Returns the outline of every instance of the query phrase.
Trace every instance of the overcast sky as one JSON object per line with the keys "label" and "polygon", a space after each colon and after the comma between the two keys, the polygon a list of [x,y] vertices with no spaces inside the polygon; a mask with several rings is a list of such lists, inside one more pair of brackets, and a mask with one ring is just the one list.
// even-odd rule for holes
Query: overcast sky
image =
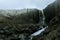
{"label": "overcast sky", "polygon": [[28,8],[32,8],[43,9],[49,4],[55,1],[56,0],[0,0],[0,9],[19,9]]}

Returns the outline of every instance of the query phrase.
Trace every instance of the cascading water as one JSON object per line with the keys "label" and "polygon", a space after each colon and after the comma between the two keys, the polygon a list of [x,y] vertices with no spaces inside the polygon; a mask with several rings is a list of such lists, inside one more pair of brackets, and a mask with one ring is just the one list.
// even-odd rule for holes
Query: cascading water
{"label": "cascading water", "polygon": [[40,30],[39,30],[36,32],[30,35],[30,40],[32,40],[33,37],[36,36],[40,35],[41,33],[45,31],[45,30],[48,26],[44,28],[43,28]]}
{"label": "cascading water", "polygon": [[40,13],[40,20],[39,25],[40,23],[40,28],[43,28],[45,25],[46,27],[45,18],[43,10],[42,11],[41,9],[42,13]]}
{"label": "cascading water", "polygon": [[42,13],[40,15],[40,23],[39,21],[40,25],[40,29],[41,27],[42,29],[37,31],[29,36],[31,38],[28,40],[32,40],[34,36],[40,35],[41,33],[45,31],[46,27],[47,29],[48,27],[45,22],[45,18],[43,10],[42,9]]}

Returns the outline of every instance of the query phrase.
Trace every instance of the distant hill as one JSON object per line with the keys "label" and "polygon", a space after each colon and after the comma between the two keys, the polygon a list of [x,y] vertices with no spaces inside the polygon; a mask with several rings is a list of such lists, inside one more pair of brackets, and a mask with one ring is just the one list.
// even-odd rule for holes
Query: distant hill
{"label": "distant hill", "polygon": [[[1,34],[0,38],[3,38],[2,35],[3,37],[3,34],[5,39],[3,40],[8,40],[6,38],[9,37],[11,39],[10,37],[12,37],[12,34],[14,39],[16,34],[17,36],[21,34],[22,33],[27,34],[25,35],[29,35],[34,32],[38,30],[40,25],[38,24],[40,19],[40,13],[42,13],[41,10],[35,9],[22,9],[20,10],[0,10],[0,34],[1,32],[0,36]],[[5,34],[7,35],[4,35]],[[6,36],[7,37],[5,37],[5,36]],[[16,36],[16,38],[17,38],[17,37]]]}

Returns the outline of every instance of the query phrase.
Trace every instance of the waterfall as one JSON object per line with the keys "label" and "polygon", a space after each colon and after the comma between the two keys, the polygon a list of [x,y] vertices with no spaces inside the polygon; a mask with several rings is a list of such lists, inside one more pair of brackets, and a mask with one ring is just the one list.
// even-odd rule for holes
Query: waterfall
{"label": "waterfall", "polygon": [[[42,9],[42,13],[40,13],[40,20],[39,25],[40,23],[40,28],[43,28],[41,29],[40,29],[29,36],[27,37],[31,39],[28,40],[30,40],[34,39],[32,38],[39,35],[42,35],[40,34],[44,32],[47,27],[48,29],[48,27],[45,22],[45,18],[43,10]],[[20,36],[21,40],[24,40],[24,35],[22,33]]]}
{"label": "waterfall", "polygon": [[45,18],[43,10],[42,11],[42,18],[43,16],[42,20],[42,24],[45,24]]}
{"label": "waterfall", "polygon": [[38,36],[39,35],[43,32],[44,32],[47,27],[48,29],[48,27],[45,22],[45,18],[43,10],[42,9],[42,13],[40,13],[40,23],[39,21],[40,25],[40,29],[41,27],[42,29],[37,31],[29,36],[30,38],[30,40],[32,40],[34,36]]}
{"label": "waterfall", "polygon": [[40,23],[40,28],[44,28],[42,27],[47,26],[45,22],[45,18],[43,10],[40,11],[43,13],[40,13],[40,18],[39,25]]}

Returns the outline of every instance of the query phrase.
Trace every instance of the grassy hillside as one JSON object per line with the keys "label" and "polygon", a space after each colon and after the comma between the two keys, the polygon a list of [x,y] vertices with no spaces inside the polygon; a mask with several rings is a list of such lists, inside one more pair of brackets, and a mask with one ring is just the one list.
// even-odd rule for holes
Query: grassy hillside
{"label": "grassy hillside", "polygon": [[[39,14],[42,12],[40,10],[36,9],[30,9],[26,10],[28,9],[23,9],[22,12],[18,12],[22,10],[0,10],[0,39],[8,40],[11,39],[18,39],[20,34],[23,33],[27,35],[25,36],[27,36],[36,31],[37,31],[40,25],[38,24],[39,22]],[[38,12],[40,11],[40,13]],[[11,13],[11,14],[10,15],[10,13]]]}

